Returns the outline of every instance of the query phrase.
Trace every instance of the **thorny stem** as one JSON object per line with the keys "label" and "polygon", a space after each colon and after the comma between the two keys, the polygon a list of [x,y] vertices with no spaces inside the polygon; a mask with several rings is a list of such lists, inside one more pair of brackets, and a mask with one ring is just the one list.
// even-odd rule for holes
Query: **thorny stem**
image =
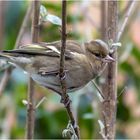
{"label": "thorny stem", "polygon": [[[34,93],[34,81],[30,78],[29,77],[28,92],[28,99],[27,114],[27,121],[26,123],[27,127],[26,138],[29,139],[33,139],[34,135],[34,129],[35,113],[35,105],[34,101],[35,103],[34,99],[35,101],[34,96],[35,96]],[[33,12],[32,27],[32,42],[34,43],[38,42],[39,32],[39,17],[40,5],[40,1],[38,0],[34,0],[33,3],[33,7],[34,11]]]}
{"label": "thorny stem", "polygon": [[[21,40],[24,34],[26,28],[28,24],[27,24],[29,20],[31,13],[32,8],[32,4],[31,2],[26,13],[22,24],[20,30],[18,34],[14,48],[18,48]],[[0,83],[0,95],[1,95],[7,84],[9,78],[11,74],[13,68],[12,67],[8,67],[7,70],[6,69],[3,75],[2,79]]]}
{"label": "thorny stem", "polygon": [[67,6],[66,0],[63,0],[62,3],[62,44],[60,58],[60,81],[62,89],[61,101],[64,105],[66,108],[68,114],[71,121],[71,123],[73,127],[78,138],[79,138],[79,131],[77,126],[76,125],[76,121],[75,121],[73,113],[71,109],[71,102],[67,93],[66,88],[67,90],[66,85],[65,76],[66,76],[64,71],[65,69],[65,56],[66,40],[67,35],[66,32],[66,4]]}

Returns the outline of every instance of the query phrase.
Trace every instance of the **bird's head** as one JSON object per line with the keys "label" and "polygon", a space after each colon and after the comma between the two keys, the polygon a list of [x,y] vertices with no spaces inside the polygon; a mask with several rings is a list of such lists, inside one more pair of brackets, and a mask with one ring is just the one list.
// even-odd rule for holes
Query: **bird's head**
{"label": "bird's head", "polygon": [[103,62],[111,62],[116,61],[111,57],[109,55],[109,50],[108,45],[103,41],[98,39],[93,41],[92,41],[88,43],[85,43],[87,51],[91,53],[93,56],[94,54],[94,57],[98,60],[102,61]]}

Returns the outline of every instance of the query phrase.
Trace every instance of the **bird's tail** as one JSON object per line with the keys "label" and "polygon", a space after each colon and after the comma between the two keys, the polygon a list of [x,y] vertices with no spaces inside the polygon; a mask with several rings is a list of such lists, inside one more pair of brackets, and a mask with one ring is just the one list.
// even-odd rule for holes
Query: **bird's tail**
{"label": "bird's tail", "polygon": [[0,51],[0,59],[6,60],[9,61],[11,60],[12,54],[10,52],[6,51]]}

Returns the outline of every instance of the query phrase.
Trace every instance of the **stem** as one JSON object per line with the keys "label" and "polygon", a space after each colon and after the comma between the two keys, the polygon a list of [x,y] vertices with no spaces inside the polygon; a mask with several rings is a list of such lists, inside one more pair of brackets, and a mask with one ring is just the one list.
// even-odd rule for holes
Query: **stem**
{"label": "stem", "polygon": [[66,35],[67,37],[66,32],[66,0],[63,0],[62,3],[62,44],[60,58],[60,80],[62,88],[62,96],[64,100],[67,98],[66,89],[65,74],[64,70],[65,68],[64,69],[65,65],[64,67],[65,59],[65,55],[66,41]]}
{"label": "stem", "polygon": [[32,9],[33,5],[32,7],[32,2],[30,2],[30,4],[28,8],[23,21],[19,32],[18,34],[14,48],[17,49],[15,48],[19,48],[19,45],[22,38],[24,34],[28,24],[27,24],[29,20],[30,16],[31,18]]}
{"label": "stem", "polygon": [[69,118],[77,136],[79,139],[79,131],[77,126],[76,123],[73,113],[71,109],[71,102],[67,93],[66,88],[67,90],[66,86],[65,75],[64,68],[65,70],[65,57],[66,41],[66,36],[67,38],[66,29],[66,8],[67,4],[66,0],[63,0],[62,3],[62,44],[60,58],[60,81],[62,89],[61,101],[64,105],[66,108]]}
{"label": "stem", "polygon": [[[114,63],[109,63],[104,74],[105,81],[103,85],[102,86],[102,91],[104,91],[105,100],[102,104],[102,111],[103,121],[105,128],[104,132],[105,138],[102,139],[114,139],[115,135],[115,129],[116,115],[116,111],[117,105],[116,107],[117,91],[117,62],[112,62]],[[117,34],[117,28],[118,16],[117,1],[108,1],[108,29],[107,27],[106,32],[107,34],[109,30],[109,38],[107,39],[113,39],[114,42],[116,42]],[[115,50],[115,53],[110,56],[116,60],[117,60],[117,53]]]}
{"label": "stem", "polygon": [[[29,139],[33,139],[34,135],[34,131],[35,115],[35,110],[34,95],[34,82],[30,77],[28,87],[28,99],[27,114],[27,125],[26,123],[27,127],[26,138]],[[34,9],[33,13],[32,26],[32,42],[34,43],[38,42],[39,32],[39,15],[40,1],[38,1],[34,0],[33,5],[33,9]]]}
{"label": "stem", "polygon": [[131,0],[128,8],[127,9],[124,19],[124,20],[120,29],[117,36],[117,41],[119,41],[123,33],[128,22],[128,20],[134,8],[135,2],[134,0]]}

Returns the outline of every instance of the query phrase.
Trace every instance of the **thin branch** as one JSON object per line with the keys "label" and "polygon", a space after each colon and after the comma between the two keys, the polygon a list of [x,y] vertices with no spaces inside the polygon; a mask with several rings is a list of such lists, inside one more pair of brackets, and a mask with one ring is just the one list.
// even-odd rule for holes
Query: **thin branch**
{"label": "thin branch", "polygon": [[130,6],[133,1],[134,0],[131,0],[127,1],[127,3],[125,7],[124,8],[121,13],[118,14],[122,17],[124,17],[130,7]]}
{"label": "thin branch", "polygon": [[28,24],[27,24],[31,16],[32,10],[33,5],[31,1],[30,4],[28,8],[25,16],[21,26],[20,30],[18,34],[18,36],[16,40],[15,46],[14,47],[15,49],[19,47],[20,42],[25,32],[25,28],[26,29]]}
{"label": "thin branch", "polygon": [[131,3],[129,4],[129,8],[126,8],[129,10],[127,10],[125,15],[124,20],[120,29],[117,36],[117,41],[119,41],[123,33],[128,22],[128,20],[130,16],[131,15],[133,10],[135,6],[135,0],[131,0]]}
{"label": "thin branch", "polygon": [[67,97],[66,89],[65,74],[64,70],[65,68],[64,64],[65,62],[65,55],[66,41],[66,35],[67,37],[66,32],[66,0],[63,0],[62,3],[62,44],[60,58],[60,80],[62,88],[62,98],[65,100]]}
{"label": "thin branch", "polygon": [[[117,84],[116,80],[117,74],[117,62],[112,62],[114,63],[109,63],[104,74],[104,77],[105,81],[102,86],[102,91],[104,91],[104,94],[105,100],[102,104],[102,114],[104,126],[105,126],[104,131],[105,139],[114,139],[115,135],[115,129],[116,113],[116,109],[117,89]],[[118,15],[117,1],[108,1],[108,26],[106,29],[106,34],[108,31],[108,29],[110,29],[109,31],[110,35],[108,39],[110,40],[111,39],[114,41],[112,42],[116,42],[117,33],[117,29]],[[117,50],[115,50],[114,54],[110,54],[112,55],[110,56],[116,60],[117,60]]]}
{"label": "thin branch", "polygon": [[66,86],[65,75],[64,68],[65,70],[65,56],[66,40],[67,35],[66,32],[66,8],[67,4],[66,0],[63,0],[62,3],[62,45],[61,49],[60,62],[60,81],[62,89],[61,101],[64,105],[66,108],[68,114],[71,121],[71,123],[73,127],[78,138],[79,138],[79,131],[77,126],[76,123],[73,113],[71,109],[71,102],[67,93],[66,88],[67,90]]}
{"label": "thin branch", "polygon": [[[17,38],[14,48],[18,48],[20,42],[24,34],[25,30],[26,29],[28,24],[27,24],[31,15],[32,6],[31,2],[30,4],[23,20],[23,23],[22,24],[19,32]],[[10,68],[7,68],[7,71],[6,69],[3,75],[2,79],[0,83],[0,95],[1,95],[7,84],[9,78],[11,74],[13,68],[12,67],[8,67]]]}
{"label": "thin branch", "polygon": [[[26,134],[26,138],[29,139],[33,139],[34,135],[34,131],[35,115],[35,105],[34,100],[35,102],[34,98],[35,94],[34,96],[34,81],[30,78],[29,77],[28,92],[28,99],[27,114],[27,119],[26,126],[27,124]],[[33,43],[38,42],[39,32],[39,17],[40,1],[38,0],[39,1],[34,0],[33,5],[33,9],[34,9],[33,13],[32,26],[32,41]]]}
{"label": "thin branch", "polygon": [[0,95],[2,95],[2,93],[6,86],[8,81],[9,81],[10,76],[12,69],[12,67],[11,67],[7,69],[6,69],[0,83]]}

